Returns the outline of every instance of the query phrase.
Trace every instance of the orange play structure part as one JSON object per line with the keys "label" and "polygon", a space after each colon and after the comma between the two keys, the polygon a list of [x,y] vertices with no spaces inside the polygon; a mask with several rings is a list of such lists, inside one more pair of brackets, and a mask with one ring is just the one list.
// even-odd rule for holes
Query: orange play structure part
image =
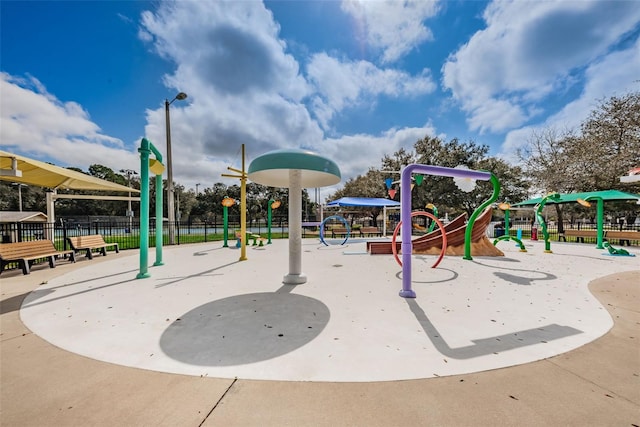
{"label": "orange play structure part", "polygon": [[[426,216],[431,219],[435,221],[438,226],[442,236],[442,246],[440,254],[438,258],[431,268],[436,268],[441,261],[446,251],[447,247],[447,238],[445,228],[438,218],[432,214],[428,212],[422,211],[411,212],[411,217],[421,215]],[[399,231],[403,221],[400,221],[395,228],[392,239],[391,245],[394,257],[398,264],[402,267],[402,261],[399,259],[398,254],[396,242],[397,235]]]}

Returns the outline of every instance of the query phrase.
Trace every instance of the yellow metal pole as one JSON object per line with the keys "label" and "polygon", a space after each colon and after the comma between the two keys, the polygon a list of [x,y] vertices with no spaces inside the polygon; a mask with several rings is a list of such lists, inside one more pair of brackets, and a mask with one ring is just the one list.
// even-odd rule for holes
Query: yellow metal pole
{"label": "yellow metal pole", "polygon": [[246,251],[246,188],[247,174],[245,170],[245,145],[242,143],[242,171],[231,167],[226,168],[240,175],[220,174],[224,177],[239,178],[241,182],[240,213],[241,238],[241,254],[239,259],[240,261],[247,260]]}

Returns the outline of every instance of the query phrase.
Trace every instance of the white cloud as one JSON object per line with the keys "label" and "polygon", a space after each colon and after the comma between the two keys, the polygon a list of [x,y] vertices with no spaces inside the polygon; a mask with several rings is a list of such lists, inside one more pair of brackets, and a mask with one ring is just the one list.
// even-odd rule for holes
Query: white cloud
{"label": "white cloud", "polygon": [[546,128],[554,128],[562,131],[567,130],[578,130],[580,124],[586,120],[593,109],[603,100],[612,96],[619,96],[632,91],[640,90],[640,85],[638,81],[640,66],[640,38],[634,45],[625,50],[614,52],[599,59],[587,67],[584,73],[586,81],[583,89],[578,98],[567,104],[558,112],[550,116],[540,123],[514,130],[508,133],[502,146],[500,156],[513,161],[515,151],[524,144],[534,131],[540,131]]}
{"label": "white cloud", "polygon": [[308,93],[305,80],[299,75],[298,64],[292,56],[285,53],[285,43],[278,38],[279,28],[271,13],[263,4],[255,2],[199,2],[187,2],[161,3],[156,12],[144,12],[142,16],[143,31],[152,37],[155,48],[160,55],[178,64],[178,70],[175,75],[179,82],[182,75],[199,78],[211,85],[218,93],[235,95],[268,90],[291,100],[298,101]]}
{"label": "white cloud", "polygon": [[[527,2],[524,8],[522,2],[492,2],[485,11],[483,16],[488,26],[484,30],[477,32],[469,41],[450,57],[443,67],[443,82],[469,116],[468,124],[472,130],[499,132],[522,125],[542,111],[536,106],[538,102],[576,82],[573,73],[579,73],[593,61],[607,54],[609,49],[624,35],[640,23],[640,8],[632,1],[546,1],[542,2]],[[510,111],[507,116],[487,112],[496,105],[503,112]]]}
{"label": "white cloud", "polygon": [[380,168],[383,156],[392,154],[402,148],[408,151],[413,151],[415,142],[427,136],[437,136],[436,131],[430,122],[420,127],[393,128],[376,135],[360,134],[344,136],[337,138],[328,138],[323,144],[322,153],[335,161],[341,170],[342,182],[338,185],[321,190],[323,198],[341,188],[348,179],[365,174],[371,167]]}
{"label": "white cloud", "polygon": [[341,4],[342,10],[352,16],[356,22],[357,26],[364,34],[362,35],[371,46],[382,50],[382,63],[394,62],[422,43],[433,39],[432,31],[423,24],[426,19],[435,16],[438,11],[438,1],[398,1],[390,0],[378,1],[356,0],[344,0]]}
{"label": "white cloud", "polygon": [[[303,144],[316,145],[323,136],[318,124],[311,118],[302,101],[310,92],[311,88],[300,74],[297,61],[285,51],[286,46],[278,37],[279,27],[269,10],[258,2],[162,2],[156,12],[144,12],[142,19],[144,39],[152,39],[154,48],[164,57],[177,64],[176,72],[165,76],[165,84],[176,92],[183,91],[189,95],[187,101],[175,101],[171,106],[172,157],[174,176],[186,177],[194,175],[194,159],[215,158],[216,166],[206,162],[200,163],[203,171],[210,165],[211,182],[221,182],[220,174],[233,161],[241,144],[246,144],[248,156],[283,147],[296,147]],[[146,133],[151,139],[165,141],[164,109],[147,111]],[[226,164],[221,172],[218,166]]]}
{"label": "white cloud", "polygon": [[[258,2],[160,2],[154,12],[144,12],[138,37],[164,58],[175,65],[173,72],[162,77],[169,94],[184,91],[189,95],[186,100],[173,102],[170,107],[173,175],[175,180],[188,188],[194,188],[197,182],[205,188],[219,182],[237,185],[237,180],[222,178],[228,166],[240,168],[240,144],[246,144],[246,164],[265,151],[286,147],[302,147],[314,150],[333,159],[340,165],[344,180],[365,172],[372,166],[379,166],[380,159],[402,147],[411,149],[416,140],[435,133],[431,125],[392,129],[377,135],[350,135],[339,138],[326,139],[317,117],[328,123],[335,113],[349,107],[375,104],[378,97],[400,98],[417,96],[432,92],[435,88],[429,69],[413,76],[399,69],[382,69],[364,61],[339,61],[322,53],[311,57],[307,76],[301,73],[297,61],[287,51],[271,12]],[[125,147],[122,141],[104,134],[80,104],[73,102],[61,102],[35,79],[19,82],[7,73],[2,76],[2,147],[17,147],[25,154],[59,164],[86,168],[95,162],[117,170],[124,168],[139,170],[138,140]],[[165,109],[161,108],[146,110],[145,136],[162,152],[166,162]]]}
{"label": "white cloud", "polygon": [[[335,113],[349,107],[358,106],[364,101],[375,103],[376,96],[400,97],[421,95],[432,91],[436,88],[428,69],[416,77],[399,70],[381,69],[365,61],[339,61],[322,52],[312,56],[306,70],[308,82],[300,72],[297,61],[287,53],[285,43],[279,39],[279,28],[272,15],[262,4],[254,2],[176,2],[161,4],[155,13],[145,12],[142,18],[144,38],[153,40],[153,46],[165,58],[177,64],[176,72],[165,77],[165,84],[175,90],[189,93],[188,100],[171,104],[172,160],[175,177],[196,176],[199,167],[203,173],[210,166],[211,181],[220,182],[218,167],[236,161],[239,146],[245,143],[248,160],[267,151],[284,147],[303,147],[327,154],[334,141],[326,141],[318,121],[326,128]],[[164,141],[164,109],[147,111],[146,134],[153,140]],[[342,146],[334,152],[340,156],[346,152]],[[215,163],[197,161],[201,158],[215,159]],[[354,157],[344,157],[345,162],[354,163]],[[308,108],[314,111],[314,119],[310,115]]]}
{"label": "white cloud", "polygon": [[329,122],[335,114],[347,108],[373,102],[377,96],[383,95],[394,98],[419,96],[434,91],[436,87],[429,70],[425,68],[420,75],[414,77],[403,71],[395,69],[382,69],[367,61],[341,61],[324,53],[319,53],[312,56],[306,70],[309,80],[315,85],[318,95],[313,100],[313,106],[315,115],[325,129],[329,127]]}
{"label": "white cloud", "polygon": [[8,151],[17,151],[53,162],[62,166],[74,166],[87,170],[91,164],[103,164],[114,169],[126,167],[134,168],[136,158],[126,151],[121,140],[103,134],[97,124],[91,121],[87,112],[75,102],[63,102],[47,92],[46,88],[34,77],[21,78],[2,72],[0,76],[0,138],[3,148]]}

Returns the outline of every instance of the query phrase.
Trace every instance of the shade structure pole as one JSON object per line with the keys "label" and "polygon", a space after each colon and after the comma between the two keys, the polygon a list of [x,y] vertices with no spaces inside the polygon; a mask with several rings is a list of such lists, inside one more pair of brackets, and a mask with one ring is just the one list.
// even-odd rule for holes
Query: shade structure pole
{"label": "shade structure pole", "polygon": [[[51,224],[51,230],[55,230],[55,220],[56,222],[55,213],[55,208],[54,204],[57,191],[58,190],[54,189],[46,192],[46,194],[47,221]],[[50,240],[54,240],[54,233],[47,231],[46,239]]]}
{"label": "shade structure pole", "polygon": [[588,201],[592,200],[596,200],[597,204],[597,216],[596,214],[597,222],[597,240],[596,249],[604,249],[604,206],[603,208],[604,200],[600,197],[595,196],[593,197],[589,197],[584,200]]}
{"label": "shade structure pole", "polygon": [[[147,278],[151,276],[148,272],[148,258],[149,236],[149,172],[149,163],[150,151],[148,141],[143,138],[138,152],[140,153],[141,165],[140,169],[141,183],[140,221],[140,239],[139,262],[139,272],[135,279]],[[160,230],[156,230],[156,239],[162,239],[162,227]],[[155,191],[160,191],[157,187]]]}
{"label": "shade structure pole", "polygon": [[301,221],[302,203],[301,170],[292,168],[289,172],[289,211],[288,215],[289,245],[289,274],[284,276],[283,283],[294,285],[306,283],[307,279],[306,275],[302,271],[302,245],[301,232],[302,226]]}
{"label": "shade structure pole", "polygon": [[386,234],[386,229],[387,213],[386,206],[383,206],[383,236],[386,237],[387,233]]}
{"label": "shade structure pole", "polygon": [[268,226],[268,239],[267,244],[272,244],[271,238],[272,238],[271,230],[272,222],[272,204],[276,201],[273,199],[269,199],[268,204],[268,222],[267,220]]}

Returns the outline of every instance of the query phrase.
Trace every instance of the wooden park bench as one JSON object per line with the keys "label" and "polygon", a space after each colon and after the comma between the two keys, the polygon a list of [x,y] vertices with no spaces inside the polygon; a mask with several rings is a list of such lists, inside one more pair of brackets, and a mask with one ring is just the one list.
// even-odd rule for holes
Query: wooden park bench
{"label": "wooden park bench", "polygon": [[564,230],[564,234],[558,237],[566,241],[566,237],[576,237],[576,242],[580,242],[584,243],[585,238],[597,239],[597,230],[589,229],[584,230],[568,229],[569,230]]}
{"label": "wooden park bench", "polygon": [[106,243],[101,235],[89,235],[72,237],[68,237],[67,240],[74,252],[86,251],[86,258],[93,259],[93,250],[99,250],[102,255],[107,256],[107,247],[114,247],[117,254],[119,251],[119,247],[117,243]]}
{"label": "wooden park bench", "polygon": [[607,240],[615,239],[619,239],[619,245],[624,246],[625,242],[629,247],[632,241],[640,241],[640,231],[635,231],[629,230],[623,231],[607,230],[605,236]]}
{"label": "wooden park bench", "polygon": [[361,236],[382,236],[382,231],[380,230],[376,227],[362,227],[361,226],[360,231]]}
{"label": "wooden park bench", "polygon": [[336,228],[332,228],[331,231],[332,238],[334,238],[337,236],[344,236],[348,234],[349,232],[347,228],[343,227],[338,227]]}
{"label": "wooden park bench", "polygon": [[55,268],[55,259],[59,256],[70,255],[70,262],[75,262],[75,252],[71,250],[58,251],[51,240],[36,240],[30,241],[0,244],[0,274],[7,264],[17,262],[21,268],[24,275],[29,274],[32,264],[39,259],[48,259],[50,268]]}

